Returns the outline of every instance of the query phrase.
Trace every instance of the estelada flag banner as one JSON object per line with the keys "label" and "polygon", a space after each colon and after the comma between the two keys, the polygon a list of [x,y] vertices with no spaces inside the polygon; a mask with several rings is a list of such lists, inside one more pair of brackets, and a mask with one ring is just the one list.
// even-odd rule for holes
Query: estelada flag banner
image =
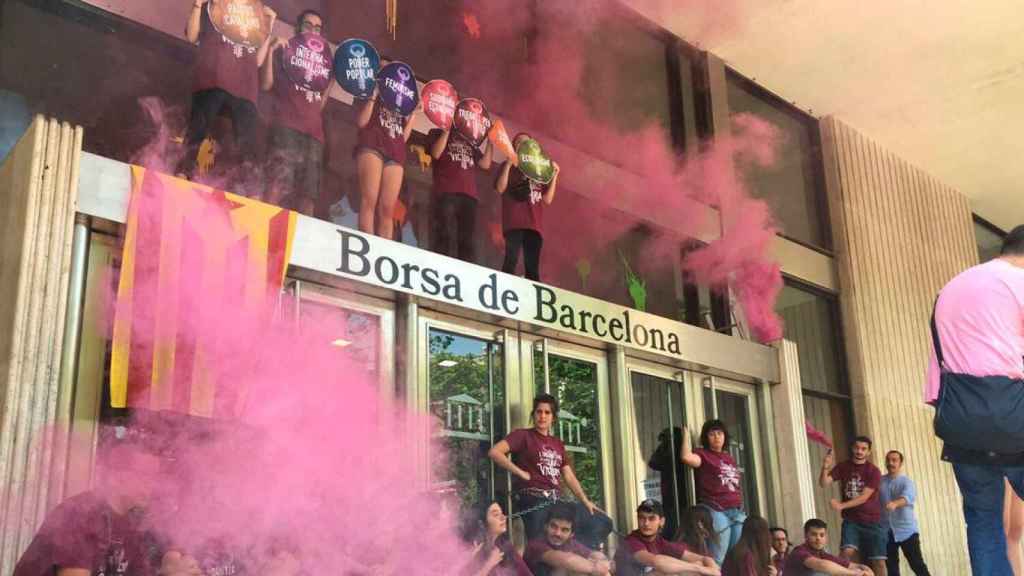
{"label": "estelada flag banner", "polygon": [[284,279],[292,245],[296,219],[295,212],[134,166],[131,202],[127,219],[113,328],[110,388],[111,406],[173,411],[208,417],[236,417],[245,397],[237,382],[218,382],[219,364],[233,360],[223,353],[231,346],[230,330],[224,331],[225,324],[240,330],[256,329],[269,322]]}

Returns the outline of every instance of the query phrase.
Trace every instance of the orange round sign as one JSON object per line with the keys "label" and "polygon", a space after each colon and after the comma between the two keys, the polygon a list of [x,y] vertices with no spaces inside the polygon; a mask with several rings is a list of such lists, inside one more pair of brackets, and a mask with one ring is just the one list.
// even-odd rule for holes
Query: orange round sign
{"label": "orange round sign", "polygon": [[208,7],[210,20],[217,32],[230,42],[254,49],[260,46],[270,33],[270,22],[261,0],[209,0]]}

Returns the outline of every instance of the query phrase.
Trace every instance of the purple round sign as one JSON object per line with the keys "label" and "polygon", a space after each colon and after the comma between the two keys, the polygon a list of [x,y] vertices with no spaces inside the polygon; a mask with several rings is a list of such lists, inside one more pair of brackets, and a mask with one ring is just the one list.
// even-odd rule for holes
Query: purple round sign
{"label": "purple round sign", "polygon": [[303,33],[292,37],[284,48],[283,61],[283,67],[290,80],[299,88],[314,92],[324,92],[329,86],[332,72],[333,62],[329,47],[325,39],[321,35],[310,33]]}
{"label": "purple round sign", "polygon": [[379,98],[384,106],[404,116],[410,115],[417,107],[419,100],[418,86],[412,68],[407,64],[400,62],[391,62],[383,67],[377,75],[377,81],[379,89]]}

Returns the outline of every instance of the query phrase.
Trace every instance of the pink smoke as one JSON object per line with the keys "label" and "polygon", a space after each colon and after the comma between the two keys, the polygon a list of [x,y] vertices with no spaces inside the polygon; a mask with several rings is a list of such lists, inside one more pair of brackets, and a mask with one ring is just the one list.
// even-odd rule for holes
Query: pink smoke
{"label": "pink smoke", "polygon": [[809,421],[805,421],[805,425],[806,433],[809,439],[829,449],[833,449],[833,444],[830,438],[829,438],[822,432],[816,429]]}

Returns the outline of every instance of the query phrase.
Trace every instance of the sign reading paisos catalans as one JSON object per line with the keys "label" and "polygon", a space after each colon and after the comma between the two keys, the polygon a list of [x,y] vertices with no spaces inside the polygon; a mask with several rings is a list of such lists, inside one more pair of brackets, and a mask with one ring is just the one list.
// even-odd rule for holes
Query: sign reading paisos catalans
{"label": "sign reading paisos catalans", "polygon": [[263,3],[259,0],[211,0],[208,4],[209,18],[215,29],[226,39],[234,44],[243,46],[253,51],[260,46],[270,33],[270,23],[269,18],[265,12]]}

